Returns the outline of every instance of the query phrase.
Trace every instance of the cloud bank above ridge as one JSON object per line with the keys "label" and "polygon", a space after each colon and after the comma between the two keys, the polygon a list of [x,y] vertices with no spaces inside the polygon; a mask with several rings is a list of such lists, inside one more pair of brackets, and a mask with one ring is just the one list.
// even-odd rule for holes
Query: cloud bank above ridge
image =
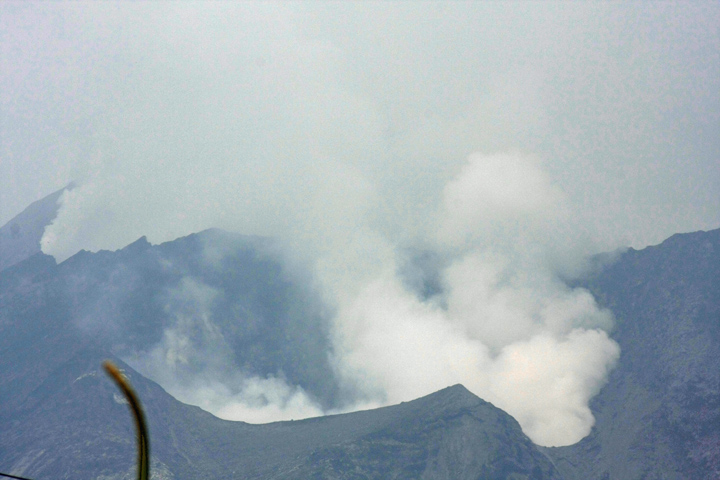
{"label": "cloud bank above ridge", "polygon": [[[472,152],[526,151],[546,160],[546,167],[605,250],[629,244],[640,248],[680,231],[715,228],[720,220],[718,153],[720,50],[716,25],[720,10],[714,2],[666,3],[656,5],[551,3],[518,5],[427,2],[415,5],[378,3],[219,3],[92,4],[60,3],[38,8],[37,4],[4,2],[2,99],[3,125],[0,201],[1,219],[8,219],[31,202],[73,180],[83,184],[98,178],[150,199],[148,212],[132,212],[137,224],[162,222],[149,237],[154,243],[197,228],[190,223],[225,223],[267,230],[281,222],[270,215],[252,216],[263,204],[272,212],[294,202],[313,174],[305,167],[359,170],[379,193],[385,213],[407,218],[402,230],[418,231],[444,185]],[[73,248],[108,248],[115,235],[67,237],[67,256]],[[185,205],[187,226],[171,228],[162,223],[170,205]],[[277,198],[269,182],[289,193]]]}

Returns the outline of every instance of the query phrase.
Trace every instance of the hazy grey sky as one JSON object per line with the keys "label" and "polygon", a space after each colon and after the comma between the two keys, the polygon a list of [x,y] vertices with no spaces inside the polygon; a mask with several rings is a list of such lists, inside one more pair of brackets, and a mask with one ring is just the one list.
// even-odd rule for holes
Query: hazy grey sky
{"label": "hazy grey sky", "polygon": [[[78,187],[64,195],[59,216],[43,237],[43,250],[61,261],[79,250],[118,249],[146,234],[153,244],[211,227],[278,236],[293,254],[310,263],[325,297],[336,313],[331,332],[339,380],[357,385],[371,402],[401,402],[458,382],[512,414],[533,440],[546,446],[574,443],[587,434],[594,421],[586,402],[596,393],[621,352],[608,336],[613,320],[584,290],[567,288],[556,276],[578,266],[582,255],[627,245],[641,247],[659,242],[673,233],[720,227],[720,4],[716,2],[644,3],[417,2],[199,3],[58,3],[0,2],[1,62],[0,225],[33,201],[75,180]],[[430,251],[446,261],[439,270],[443,301],[421,298],[398,277],[405,246]],[[274,393],[273,413],[296,408],[319,413],[292,385],[252,378],[256,390]],[[248,419],[243,396],[220,409]]]}
{"label": "hazy grey sky", "polygon": [[[125,183],[147,182],[157,198],[148,198],[147,188],[129,189],[148,203],[163,203],[153,214],[172,215],[178,206],[165,196],[234,211],[227,189],[243,191],[246,170],[264,170],[251,181],[290,181],[311,162],[339,163],[357,170],[382,197],[377,215],[400,215],[406,219],[402,228],[418,228],[442,186],[473,152],[493,153],[514,150],[538,157],[593,234],[606,246],[629,244],[638,247],[657,242],[675,232],[720,227],[720,5],[716,2],[643,3],[415,2],[273,4],[269,3],[4,2],[0,3],[1,63],[0,225],[35,200],[73,180],[122,178]],[[244,200],[268,203],[258,192]],[[208,215],[227,226],[222,213]],[[284,179],[275,168],[294,172]]]}

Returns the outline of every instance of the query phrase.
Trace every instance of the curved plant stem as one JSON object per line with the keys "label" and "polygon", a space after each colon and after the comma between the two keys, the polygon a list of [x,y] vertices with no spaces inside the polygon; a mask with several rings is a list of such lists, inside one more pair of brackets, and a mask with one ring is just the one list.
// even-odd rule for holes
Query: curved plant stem
{"label": "curved plant stem", "polygon": [[137,432],[138,448],[138,461],[137,480],[149,480],[149,438],[144,415],[140,402],[137,395],[128,381],[118,368],[111,361],[105,361],[103,364],[104,369],[112,378],[123,392],[130,405],[134,418]]}

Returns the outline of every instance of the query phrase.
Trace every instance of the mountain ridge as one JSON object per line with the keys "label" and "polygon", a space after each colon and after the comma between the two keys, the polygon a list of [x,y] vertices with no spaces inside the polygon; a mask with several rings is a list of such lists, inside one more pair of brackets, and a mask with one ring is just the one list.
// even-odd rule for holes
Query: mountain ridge
{"label": "mountain ridge", "polygon": [[[110,358],[126,369],[146,406],[150,427],[154,478],[409,478],[442,479],[513,478],[562,479],[720,478],[720,230],[673,235],[658,245],[604,255],[594,270],[572,284],[589,290],[601,306],[614,312],[617,324],[611,335],[623,349],[617,366],[590,405],[597,420],[589,436],[573,446],[553,448],[537,447],[524,435],[513,418],[457,384],[412,401],[379,409],[261,425],[222,420],[198,408],[184,404],[120,359],[132,348],[142,353],[162,339],[162,330],[173,325],[172,311],[187,312],[181,296],[197,291],[223,293],[207,304],[226,336],[236,340],[237,353],[225,359],[235,367],[256,375],[282,374],[311,393],[328,391],[329,366],[312,352],[325,350],[323,313],[314,309],[310,291],[296,286],[273,255],[269,239],[242,236],[211,229],[155,246],[142,237],[118,251],[80,252],[59,264],[39,250],[0,271],[0,455],[0,471],[38,478],[131,479],[134,450],[132,425],[125,405],[99,369],[101,360]],[[218,347],[202,334],[191,338],[199,349]],[[284,316],[301,299],[307,307],[300,316]],[[290,347],[274,339],[300,338],[316,339]],[[345,393],[336,390],[320,401],[335,402]],[[190,378],[198,372],[180,369],[178,374]]]}

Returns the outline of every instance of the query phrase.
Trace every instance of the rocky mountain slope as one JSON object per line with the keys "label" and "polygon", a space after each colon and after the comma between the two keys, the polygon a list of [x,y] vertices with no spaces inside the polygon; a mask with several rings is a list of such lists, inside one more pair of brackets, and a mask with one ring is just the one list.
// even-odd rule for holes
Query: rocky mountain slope
{"label": "rocky mountain slope", "polygon": [[[596,271],[575,283],[589,289],[618,319],[612,336],[623,349],[618,365],[591,405],[597,421],[590,436],[573,446],[546,449],[534,446],[511,417],[457,385],[417,400],[386,408],[306,420],[258,425],[221,420],[198,408],[180,402],[120,359],[181,358],[190,361],[167,364],[179,382],[210,373],[220,378],[238,373],[278,377],[300,386],[321,406],[337,405],[347,393],[339,388],[325,354],[329,349],[327,313],[309,282],[284,267],[270,240],[211,230],[152,247],[144,238],[116,252],[81,252],[60,264],[39,252],[40,225],[54,215],[57,198],[50,195],[0,229],[0,321],[0,471],[42,480],[54,478],[133,479],[134,434],[130,415],[117,390],[99,369],[101,361],[111,357],[125,369],[146,406],[150,429],[154,478],[497,479],[641,479],[720,478],[720,230],[676,235],[657,246],[598,258]],[[183,338],[183,342],[168,342],[168,332]]]}

